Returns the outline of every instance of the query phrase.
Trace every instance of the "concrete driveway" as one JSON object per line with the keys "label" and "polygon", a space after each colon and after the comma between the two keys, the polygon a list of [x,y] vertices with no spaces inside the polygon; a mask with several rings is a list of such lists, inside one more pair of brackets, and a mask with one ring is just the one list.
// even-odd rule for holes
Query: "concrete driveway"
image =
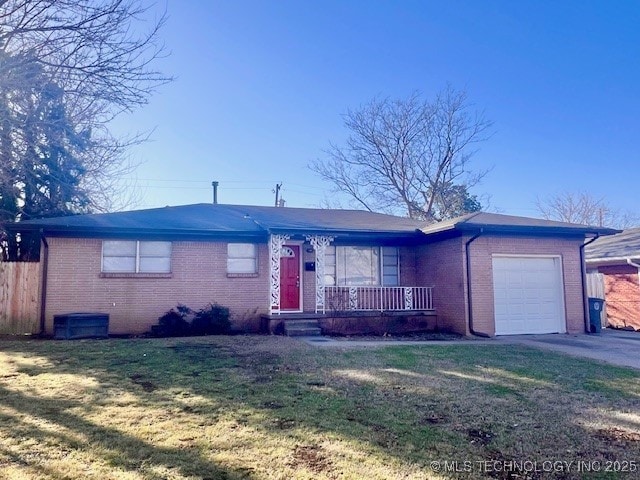
{"label": "concrete driveway", "polygon": [[337,340],[330,337],[297,337],[313,346],[334,348],[373,347],[403,345],[431,346],[436,345],[476,345],[517,344],[551,350],[575,356],[584,357],[604,361],[615,365],[626,366],[640,369],[640,332],[634,332],[606,329],[599,335],[592,335],[588,334],[574,335],[557,334],[502,336],[489,339],[482,339],[478,338],[447,341],[404,341],[390,340],[378,341],[370,339],[365,341],[351,340]]}
{"label": "concrete driveway", "polygon": [[496,342],[518,344],[552,350],[575,356],[585,357],[604,361],[612,364],[632,367],[640,369],[640,332],[634,332],[606,329],[599,335],[568,335],[560,334],[538,335],[505,336],[497,337]]}

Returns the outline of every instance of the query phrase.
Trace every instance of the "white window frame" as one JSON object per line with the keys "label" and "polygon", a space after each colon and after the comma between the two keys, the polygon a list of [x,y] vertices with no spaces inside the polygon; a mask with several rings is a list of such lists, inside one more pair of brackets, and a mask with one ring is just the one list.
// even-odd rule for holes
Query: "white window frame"
{"label": "white window frame", "polygon": [[[101,263],[101,273],[112,274],[168,274],[172,273],[172,242],[162,241],[146,241],[134,240],[115,239],[111,240],[102,240]],[[105,270],[104,261],[105,257],[104,252],[105,243],[110,242],[117,242],[115,241],[126,242],[136,242],[135,263],[135,271],[129,270]],[[169,262],[169,267],[168,271],[140,271],[140,261],[141,257],[140,252],[140,243],[155,242],[169,244],[169,252],[168,256]],[[165,257],[157,257],[161,259]]]}
{"label": "white window frame", "polygon": [[[253,243],[239,242],[231,242],[227,244],[227,274],[232,275],[258,275],[258,244]],[[249,259],[253,260],[253,270],[249,272],[245,271],[242,272],[238,271],[231,271],[229,267],[229,261],[231,258],[248,260]],[[229,247],[233,245],[253,246],[253,256],[237,256],[231,257],[230,254]]]}
{"label": "white window frame", "polygon": [[[328,255],[334,256],[336,263],[325,263],[325,268],[333,266],[334,271],[332,277],[333,277],[335,286],[400,286],[400,252],[398,247],[378,246],[374,246],[344,245],[332,245],[326,248],[327,250],[331,249],[332,253],[325,253],[325,262]],[[378,283],[371,285],[351,284],[339,285],[338,280],[337,258],[338,258],[337,248],[353,248],[355,247],[367,247],[373,249],[377,249],[378,253]],[[397,261],[396,265],[397,273],[397,283],[394,285],[386,285],[384,282],[384,248],[394,248],[396,252],[396,257]]]}
{"label": "white window frame", "polygon": [[[380,278],[381,286],[400,286],[400,251],[398,247],[380,246]],[[391,248],[395,250],[395,265],[396,277],[397,281],[394,285],[386,284],[384,281],[385,274],[384,271],[384,250],[387,249],[391,249]]]}

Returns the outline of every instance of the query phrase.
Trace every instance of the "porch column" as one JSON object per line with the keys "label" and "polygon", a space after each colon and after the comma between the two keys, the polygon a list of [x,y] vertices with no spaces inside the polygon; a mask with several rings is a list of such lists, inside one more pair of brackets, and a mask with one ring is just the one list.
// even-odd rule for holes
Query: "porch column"
{"label": "porch column", "polygon": [[280,261],[282,248],[285,243],[290,237],[289,235],[279,235],[270,235],[269,241],[270,261],[270,315],[275,311],[280,314]]}
{"label": "porch column", "polygon": [[316,291],[315,311],[316,313],[320,312],[325,313],[325,253],[326,249],[335,238],[331,236],[307,235],[306,238],[310,243],[314,249],[315,253],[315,269]]}

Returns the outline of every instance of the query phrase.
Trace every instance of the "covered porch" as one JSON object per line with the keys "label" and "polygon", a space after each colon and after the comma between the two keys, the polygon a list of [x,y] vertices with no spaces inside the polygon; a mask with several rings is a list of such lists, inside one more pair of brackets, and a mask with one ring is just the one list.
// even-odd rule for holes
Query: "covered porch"
{"label": "covered porch", "polygon": [[333,334],[402,333],[435,329],[435,312],[432,286],[416,285],[415,256],[410,246],[385,243],[379,239],[352,244],[350,239],[341,238],[337,241],[333,235],[293,234],[271,234],[269,239],[270,265],[270,302],[268,315],[263,316],[263,327],[271,333],[287,333],[291,330],[299,330],[301,334],[326,333]]}

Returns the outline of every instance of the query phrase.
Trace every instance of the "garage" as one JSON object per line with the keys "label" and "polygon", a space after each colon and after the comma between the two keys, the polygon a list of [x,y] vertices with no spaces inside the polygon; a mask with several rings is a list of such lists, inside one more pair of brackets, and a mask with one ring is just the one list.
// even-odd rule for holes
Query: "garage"
{"label": "garage", "polygon": [[562,274],[561,256],[518,256],[492,255],[495,323],[495,335],[565,333],[566,328]]}

